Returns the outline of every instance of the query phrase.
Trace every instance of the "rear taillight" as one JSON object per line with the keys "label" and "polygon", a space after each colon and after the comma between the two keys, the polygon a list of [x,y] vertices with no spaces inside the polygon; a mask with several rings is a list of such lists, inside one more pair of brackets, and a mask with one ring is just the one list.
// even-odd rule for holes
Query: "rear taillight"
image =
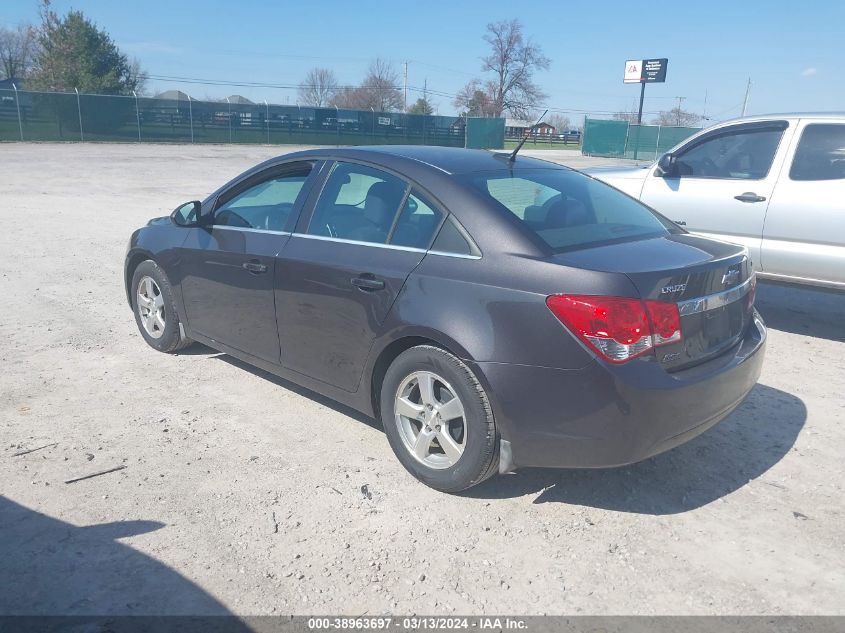
{"label": "rear taillight", "polygon": [[677,304],[647,300],[643,302],[648,313],[650,321],[652,325],[652,332],[655,346],[676,342],[681,340],[681,330],[679,310]]}
{"label": "rear taillight", "polygon": [[551,295],[546,301],[549,308],[561,322],[585,343],[609,361],[621,363],[646,353],[656,346],[680,341],[682,337],[679,312],[676,304],[663,302],[617,297],[574,295]]}

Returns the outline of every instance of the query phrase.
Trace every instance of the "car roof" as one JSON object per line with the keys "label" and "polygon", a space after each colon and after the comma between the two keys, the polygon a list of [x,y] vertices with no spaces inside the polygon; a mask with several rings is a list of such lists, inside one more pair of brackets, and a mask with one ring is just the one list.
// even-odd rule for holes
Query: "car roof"
{"label": "car roof", "polygon": [[789,119],[823,119],[821,120],[835,119],[840,120],[845,119],[845,111],[833,111],[829,112],[800,112],[753,115],[727,120],[719,124],[731,123]]}
{"label": "car roof", "polygon": [[402,163],[417,166],[427,166],[450,175],[476,172],[531,168],[554,169],[564,169],[561,165],[540,159],[518,155],[514,163],[508,161],[509,152],[494,152],[486,150],[436,146],[416,145],[410,146],[392,145],[382,146],[362,146],[331,148],[323,148],[288,154],[280,158],[288,159],[300,156],[304,157],[366,160],[381,164],[393,164],[400,168]]}

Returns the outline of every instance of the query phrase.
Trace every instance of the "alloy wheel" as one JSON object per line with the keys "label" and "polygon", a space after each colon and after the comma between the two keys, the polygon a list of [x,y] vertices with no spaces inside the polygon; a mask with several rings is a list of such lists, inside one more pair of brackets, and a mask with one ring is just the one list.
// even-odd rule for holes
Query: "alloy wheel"
{"label": "alloy wheel", "polygon": [[137,307],[141,323],[148,335],[153,338],[158,339],[163,335],[166,326],[164,300],[161,290],[154,279],[149,276],[145,276],[139,281],[137,292]]}
{"label": "alloy wheel", "polygon": [[463,454],[466,443],[466,425],[464,408],[456,392],[447,381],[433,372],[417,370],[405,378],[400,384],[395,397],[394,409],[395,421],[404,446],[416,460],[431,468],[444,469],[455,465]]}

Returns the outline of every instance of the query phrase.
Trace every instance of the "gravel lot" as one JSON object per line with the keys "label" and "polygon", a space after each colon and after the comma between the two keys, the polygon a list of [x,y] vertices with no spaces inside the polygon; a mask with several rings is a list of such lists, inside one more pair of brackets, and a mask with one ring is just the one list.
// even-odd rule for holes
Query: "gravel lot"
{"label": "gravel lot", "polygon": [[[760,284],[759,308],[771,327],[767,361],[758,387],[730,419],[678,449],[631,467],[601,471],[531,470],[493,480],[462,496],[443,495],[418,484],[399,466],[376,422],[203,346],[174,357],[148,349],[136,329],[122,286],[123,257],[130,231],[182,201],[202,197],[233,175],[285,148],[208,146],[3,144],[0,152],[0,526],[0,614],[340,613],[845,614],[845,522],[843,514],[845,435],[845,295]],[[561,152],[537,153],[577,166],[599,161]],[[120,466],[124,469],[70,484],[64,481]]]}

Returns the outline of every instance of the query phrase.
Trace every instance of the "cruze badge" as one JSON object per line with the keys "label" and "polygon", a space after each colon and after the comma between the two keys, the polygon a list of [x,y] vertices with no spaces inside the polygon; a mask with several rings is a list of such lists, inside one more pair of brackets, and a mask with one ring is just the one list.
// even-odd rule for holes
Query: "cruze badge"
{"label": "cruze badge", "polygon": [[735,282],[739,279],[740,275],[740,271],[735,269],[727,271],[723,276],[722,281],[723,285],[729,285]]}
{"label": "cruze badge", "polygon": [[661,288],[661,294],[668,294],[678,292],[682,292],[686,289],[687,285],[686,283],[682,284],[679,284],[667,286]]}

